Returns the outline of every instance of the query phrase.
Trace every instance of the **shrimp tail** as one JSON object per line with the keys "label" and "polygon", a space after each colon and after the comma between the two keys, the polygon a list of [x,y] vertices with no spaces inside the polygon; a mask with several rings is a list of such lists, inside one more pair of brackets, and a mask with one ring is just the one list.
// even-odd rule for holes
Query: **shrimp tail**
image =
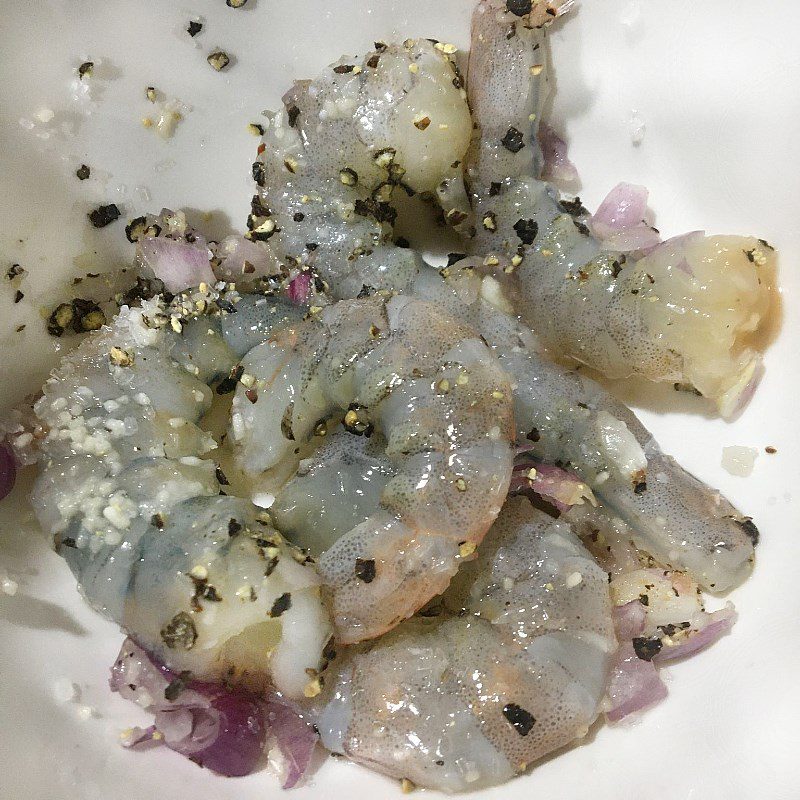
{"label": "shrimp tail", "polygon": [[506,369],[515,369],[518,380],[516,412],[519,438],[545,461],[568,463],[592,489],[598,498],[629,525],[635,545],[669,567],[689,572],[703,588],[719,594],[741,583],[751,572],[755,559],[754,547],[758,540],[756,525],[716,491],[708,487],[663,453],[653,437],[625,405],[619,402],[596,382],[532,355],[525,358],[513,353],[508,361],[500,359]]}

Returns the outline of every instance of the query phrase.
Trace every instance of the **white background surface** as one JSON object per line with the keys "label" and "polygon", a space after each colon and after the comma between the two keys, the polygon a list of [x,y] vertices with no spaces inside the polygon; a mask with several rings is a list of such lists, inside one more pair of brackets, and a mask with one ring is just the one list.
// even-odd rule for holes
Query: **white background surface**
{"label": "white background surface", "polygon": [[[566,136],[583,180],[582,198],[592,208],[619,179],[647,185],[664,236],[691,229],[756,234],[779,246],[784,306],[783,330],[767,355],[767,375],[752,405],[734,425],[704,418],[702,406],[665,388],[636,394],[636,404],[666,449],[754,517],[763,534],[755,575],[732,596],[741,614],[734,632],[701,656],[668,670],[670,698],[631,727],[600,727],[587,743],[540,765],[532,774],[479,796],[481,800],[522,797],[672,800],[740,800],[800,797],[800,695],[797,581],[800,374],[796,338],[800,330],[798,198],[800,123],[800,7],[792,0],[769,0],[756,4],[718,0],[581,0],[580,9],[552,36],[557,92],[550,118]],[[222,0],[192,2],[54,0],[20,3],[0,2],[0,268],[16,260],[28,269],[22,303],[11,305],[11,289],[0,286],[0,405],[37,388],[56,359],[57,342],[45,335],[38,309],[64,297],[53,293],[75,274],[118,266],[131,256],[120,221],[99,232],[89,228],[84,214],[99,203],[118,202],[127,218],[164,205],[214,211],[216,230],[243,223],[251,191],[247,177],[257,141],[244,130],[264,107],[275,107],[292,77],[309,77],[343,52],[362,54],[373,39],[426,35],[466,45],[470,0],[251,0],[243,11],[228,10]],[[25,479],[0,509],[0,565],[21,584],[16,597],[0,596],[0,796],[3,800],[191,798],[195,800],[262,799],[281,795],[274,778],[263,772],[244,779],[220,779],[168,751],[124,752],[115,741],[119,730],[141,720],[133,707],[108,693],[105,676],[120,644],[120,634],[81,603],[65,565],[47,547],[24,509]],[[352,765],[321,759],[324,765],[293,798],[357,799],[400,796],[396,785]],[[139,123],[152,109],[143,96],[149,84],[193,107],[171,141],[164,142]],[[751,479],[734,478],[719,468],[722,446],[744,444],[761,450]],[[88,57],[96,61],[97,102],[81,110],[70,101],[75,67]],[[53,699],[52,682],[62,675],[80,684],[81,702],[60,704]],[[206,64],[204,55],[220,45],[235,57],[229,70],[218,75]],[[629,121],[635,108],[648,128],[642,145],[632,146]],[[44,107],[56,111],[53,120],[28,132],[20,123]],[[193,13],[203,17],[204,31],[194,41],[182,32]],[[80,183],[73,172],[83,161],[92,167],[92,179]],[[96,708],[95,717],[78,719],[83,704]]]}

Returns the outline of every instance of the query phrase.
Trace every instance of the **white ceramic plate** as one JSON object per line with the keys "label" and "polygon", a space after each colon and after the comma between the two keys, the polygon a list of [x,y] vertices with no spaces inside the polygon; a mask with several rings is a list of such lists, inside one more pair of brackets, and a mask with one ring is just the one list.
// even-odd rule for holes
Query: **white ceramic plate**
{"label": "white ceramic plate", "polygon": [[[542,764],[530,774],[479,798],[561,797],[732,800],[795,798],[800,794],[797,601],[795,571],[800,555],[797,525],[800,440],[796,418],[800,384],[795,339],[800,321],[798,294],[800,135],[800,7],[792,0],[767,0],[756,5],[716,0],[582,0],[579,11],[552,35],[557,89],[551,119],[567,136],[583,179],[582,197],[592,208],[619,179],[648,185],[659,228],[666,236],[690,229],[757,234],[779,246],[785,311],[782,332],[767,354],[767,376],[746,414],[733,425],[704,417],[703,408],[665,388],[635,393],[634,402],[668,451],[754,516],[763,534],[755,575],[733,596],[741,615],[733,633],[700,656],[668,670],[670,697],[630,727],[598,729],[588,742]],[[95,267],[107,270],[130,257],[121,222],[97,232],[86,225],[85,213],[100,202],[118,202],[128,217],[164,205],[214,211],[213,224],[220,230],[244,221],[250,192],[248,173],[256,142],[245,129],[264,107],[274,107],[292,77],[307,77],[344,52],[361,53],[374,39],[428,35],[466,45],[471,0],[250,0],[245,10],[231,11],[222,0],[171,3],[75,0],[38,0],[34,3],[3,3],[0,12],[0,267],[18,261],[29,270],[21,303],[12,306],[9,288],[0,286],[0,406],[38,387],[58,356],[58,342],[45,335],[38,309],[51,303],[58,285]],[[238,780],[218,778],[164,749],[140,753],[123,751],[116,742],[119,730],[143,719],[131,705],[108,693],[105,676],[120,643],[120,632],[81,604],[66,566],[46,546],[25,508],[26,478],[0,510],[0,566],[20,583],[16,597],[0,595],[0,797],[9,800],[194,798],[252,800],[282,793],[266,772]],[[352,765],[323,758],[321,767],[294,798],[399,797],[397,785]],[[143,96],[149,84],[192,107],[172,140],[164,142],[139,123],[152,109]],[[734,443],[760,449],[752,478],[733,478],[720,468],[721,448]],[[96,103],[83,108],[71,102],[75,67],[87,57],[96,61]],[[52,682],[62,676],[80,685],[80,701],[57,703]],[[204,56],[219,45],[236,57],[228,72],[216,74]],[[182,32],[190,17],[200,14],[206,26],[194,41]],[[631,144],[632,112],[647,125],[643,143]],[[91,165],[94,177],[80,183],[73,172],[82,162]],[[50,122],[36,119],[45,108],[56,112]]]}

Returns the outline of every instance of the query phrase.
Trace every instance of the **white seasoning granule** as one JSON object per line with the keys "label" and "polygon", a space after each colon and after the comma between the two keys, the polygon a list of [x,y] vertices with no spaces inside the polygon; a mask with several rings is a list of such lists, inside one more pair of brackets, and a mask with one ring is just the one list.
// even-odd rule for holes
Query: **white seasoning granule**
{"label": "white seasoning granule", "polygon": [[644,120],[641,116],[638,111],[634,110],[631,115],[630,122],[630,131],[631,141],[634,146],[640,145],[644,141],[646,130],[646,126]]}
{"label": "white seasoning granule", "polygon": [[582,582],[583,578],[581,573],[576,571],[572,573],[567,576],[565,581],[567,588],[575,588]]}
{"label": "white seasoning granule", "polygon": [[30,432],[26,432],[16,437],[14,441],[17,448],[23,448],[32,442],[33,436]]}
{"label": "white seasoning granule", "polygon": [[752,447],[738,446],[729,446],[723,448],[722,453],[721,465],[726,471],[732,475],[740,477],[748,477],[752,474],[755,460],[758,455],[758,450]]}

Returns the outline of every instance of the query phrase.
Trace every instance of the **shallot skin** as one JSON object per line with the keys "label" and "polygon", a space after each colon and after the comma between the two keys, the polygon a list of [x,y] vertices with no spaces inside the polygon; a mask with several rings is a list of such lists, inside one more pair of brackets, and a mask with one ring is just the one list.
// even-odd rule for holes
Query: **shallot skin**
{"label": "shallot skin", "polygon": [[235,692],[220,686],[193,681],[185,673],[183,679],[156,661],[129,637],[123,643],[119,654],[112,668],[109,683],[111,690],[155,713],[156,725],[145,731],[131,731],[123,742],[127,746],[134,746],[142,741],[153,741],[153,734],[158,733],[159,740],[172,749],[192,759],[200,765],[225,776],[242,776],[252,772],[262,757],[267,735],[266,710],[258,698],[243,691]]}
{"label": "shallot skin", "polygon": [[195,680],[186,673],[179,674],[168,669],[132,639],[126,638],[112,668],[109,683],[111,690],[155,714],[155,724],[146,729],[136,728],[125,732],[123,746],[134,747],[143,742],[160,742],[201,766],[223,775],[233,777],[249,775],[262,764],[268,739],[272,739],[287,762],[282,788],[293,788],[308,770],[318,737],[311,725],[302,718],[293,704],[273,692],[258,696],[243,690]]}

